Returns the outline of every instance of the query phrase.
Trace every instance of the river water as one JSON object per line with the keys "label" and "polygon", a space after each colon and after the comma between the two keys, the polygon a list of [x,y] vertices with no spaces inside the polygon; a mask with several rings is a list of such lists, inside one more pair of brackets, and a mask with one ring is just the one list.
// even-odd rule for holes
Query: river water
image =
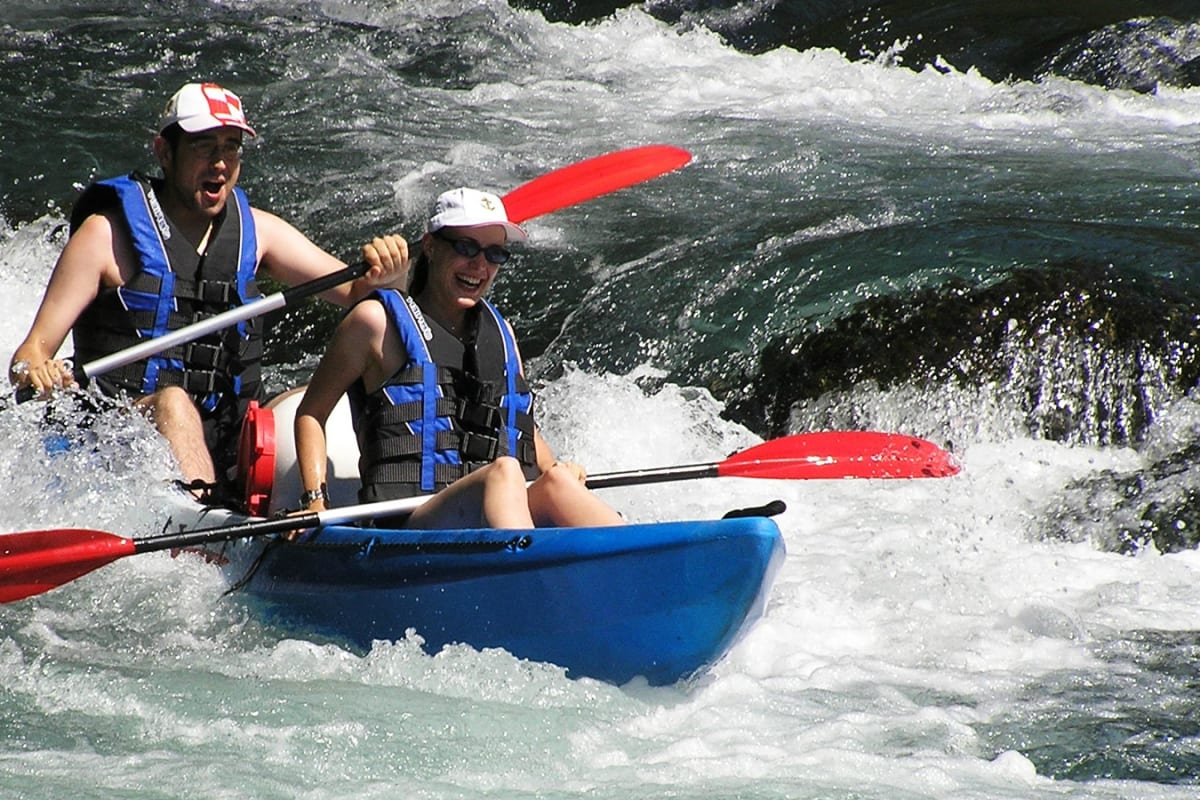
{"label": "river water", "polygon": [[[722,479],[605,491],[630,519],[704,518],[778,498],[788,553],[763,617],[725,659],[697,679],[665,689],[565,679],[560,668],[460,646],[429,656],[414,637],[360,654],[272,630],[224,591],[219,572],[198,560],[155,553],[122,560],[47,594],[0,608],[0,796],[19,798],[1022,798],[1194,798],[1200,779],[1200,702],[1196,701],[1200,559],[1191,538],[1200,414],[1189,331],[1196,320],[1200,89],[1187,83],[1200,17],[1110,25],[1005,77],[981,54],[921,60],[915,39],[862,47],[861,36],[795,47],[749,35],[771,21],[804,22],[803,4],[731,5],[709,18],[658,3],[571,16],[575,3],[532,10],[488,0],[265,2],[8,1],[0,28],[0,342],[10,353],[23,336],[59,249],[72,196],[87,180],[151,166],[149,130],[164,99],[185,80],[213,79],[239,92],[260,135],[245,154],[242,183],[255,204],[285,216],[331,252],[350,260],[365,237],[387,230],[416,236],[435,194],[464,183],[503,192],[559,166],[632,145],[666,142],[693,152],[689,166],[631,189],[530,221],[531,240],[498,279],[492,298],[512,320],[540,392],[546,438],[594,472],[712,461],[783,432],[835,427],[903,431],[953,446],[965,469],[948,480],[823,482]],[[103,418],[84,447],[47,452],[38,404],[1,410],[0,530],[91,527],[137,536],[158,532],[165,514],[146,500],[174,471],[162,444],[139,419]],[[337,315],[313,305],[277,319],[268,359],[274,389],[304,380]],[[902,323],[879,332],[846,322],[889,303]],[[1079,67],[1101,46],[1123,36],[1102,74]],[[1011,46],[1001,19],[978,28]],[[917,29],[927,18],[912,10],[895,28]],[[961,298],[985,310],[961,325]],[[1140,80],[1107,80],[1117,62]],[[1083,343],[1063,334],[1082,318]]]}

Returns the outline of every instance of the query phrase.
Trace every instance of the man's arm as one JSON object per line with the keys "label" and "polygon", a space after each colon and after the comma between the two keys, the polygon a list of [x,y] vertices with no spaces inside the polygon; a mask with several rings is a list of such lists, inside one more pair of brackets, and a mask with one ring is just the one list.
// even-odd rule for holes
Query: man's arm
{"label": "man's arm", "polygon": [[[261,269],[272,278],[288,286],[293,286],[318,278],[345,267],[345,263],[320,248],[293,226],[274,214],[253,208]],[[326,291],[319,297],[344,307],[349,307],[374,289],[384,287],[407,288],[408,260],[407,243],[399,236],[379,237],[364,248],[364,257],[371,266],[365,276]]]}
{"label": "man's arm", "polygon": [[[10,382],[31,386],[43,394],[55,387],[69,385],[73,378],[54,357],[81,313],[97,296],[102,286],[119,286],[122,282],[114,251],[113,222],[104,214],[96,214],[87,218],[66,244],[53,270],[42,300],[29,331],[14,353],[10,365]],[[18,370],[14,371],[11,367],[28,365]]]}

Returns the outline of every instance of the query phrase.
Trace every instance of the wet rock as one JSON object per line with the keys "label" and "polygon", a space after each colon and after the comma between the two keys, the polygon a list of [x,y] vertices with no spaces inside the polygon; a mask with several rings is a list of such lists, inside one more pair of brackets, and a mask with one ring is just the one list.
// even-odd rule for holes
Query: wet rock
{"label": "wet rock", "polygon": [[1064,492],[1054,512],[1043,523],[1041,533],[1046,538],[1077,541],[1087,540],[1106,551],[1134,554],[1151,547],[1161,554],[1195,549],[1200,545],[1200,443],[1194,443],[1164,455],[1146,468],[1132,473],[1104,472],[1073,484]]}
{"label": "wet rock", "polygon": [[770,437],[788,434],[794,405],[870,380],[883,389],[902,385],[994,385],[1017,405],[1030,435],[1058,441],[1097,444],[1130,444],[1138,441],[1164,405],[1195,386],[1200,373],[1200,292],[1176,281],[1118,271],[1113,265],[1073,262],[1015,270],[996,283],[975,287],[959,281],[903,297],[876,297],[821,329],[774,339],[761,355],[756,375],[734,382],[746,387],[743,393],[726,398],[730,417]]}

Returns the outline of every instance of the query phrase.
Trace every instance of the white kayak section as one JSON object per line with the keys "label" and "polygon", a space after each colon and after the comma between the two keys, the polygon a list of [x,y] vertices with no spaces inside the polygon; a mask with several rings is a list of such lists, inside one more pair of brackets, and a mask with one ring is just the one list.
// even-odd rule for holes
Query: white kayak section
{"label": "white kayak section", "polygon": [[[281,510],[297,508],[303,488],[299,473],[293,428],[296,411],[304,393],[303,386],[273,398],[264,408],[273,414],[275,455],[274,479],[270,498],[268,515]],[[327,479],[330,507],[350,506],[358,503],[359,476],[358,465],[359,453],[348,400],[344,395],[334,409],[326,423],[327,459]]]}

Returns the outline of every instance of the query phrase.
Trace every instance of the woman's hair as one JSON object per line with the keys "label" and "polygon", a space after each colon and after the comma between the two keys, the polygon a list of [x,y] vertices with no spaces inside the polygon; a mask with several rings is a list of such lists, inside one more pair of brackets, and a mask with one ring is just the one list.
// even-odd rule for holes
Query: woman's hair
{"label": "woman's hair", "polygon": [[411,275],[407,292],[412,297],[416,297],[422,290],[427,282],[429,270],[429,258],[423,247],[412,264],[411,271]]}

